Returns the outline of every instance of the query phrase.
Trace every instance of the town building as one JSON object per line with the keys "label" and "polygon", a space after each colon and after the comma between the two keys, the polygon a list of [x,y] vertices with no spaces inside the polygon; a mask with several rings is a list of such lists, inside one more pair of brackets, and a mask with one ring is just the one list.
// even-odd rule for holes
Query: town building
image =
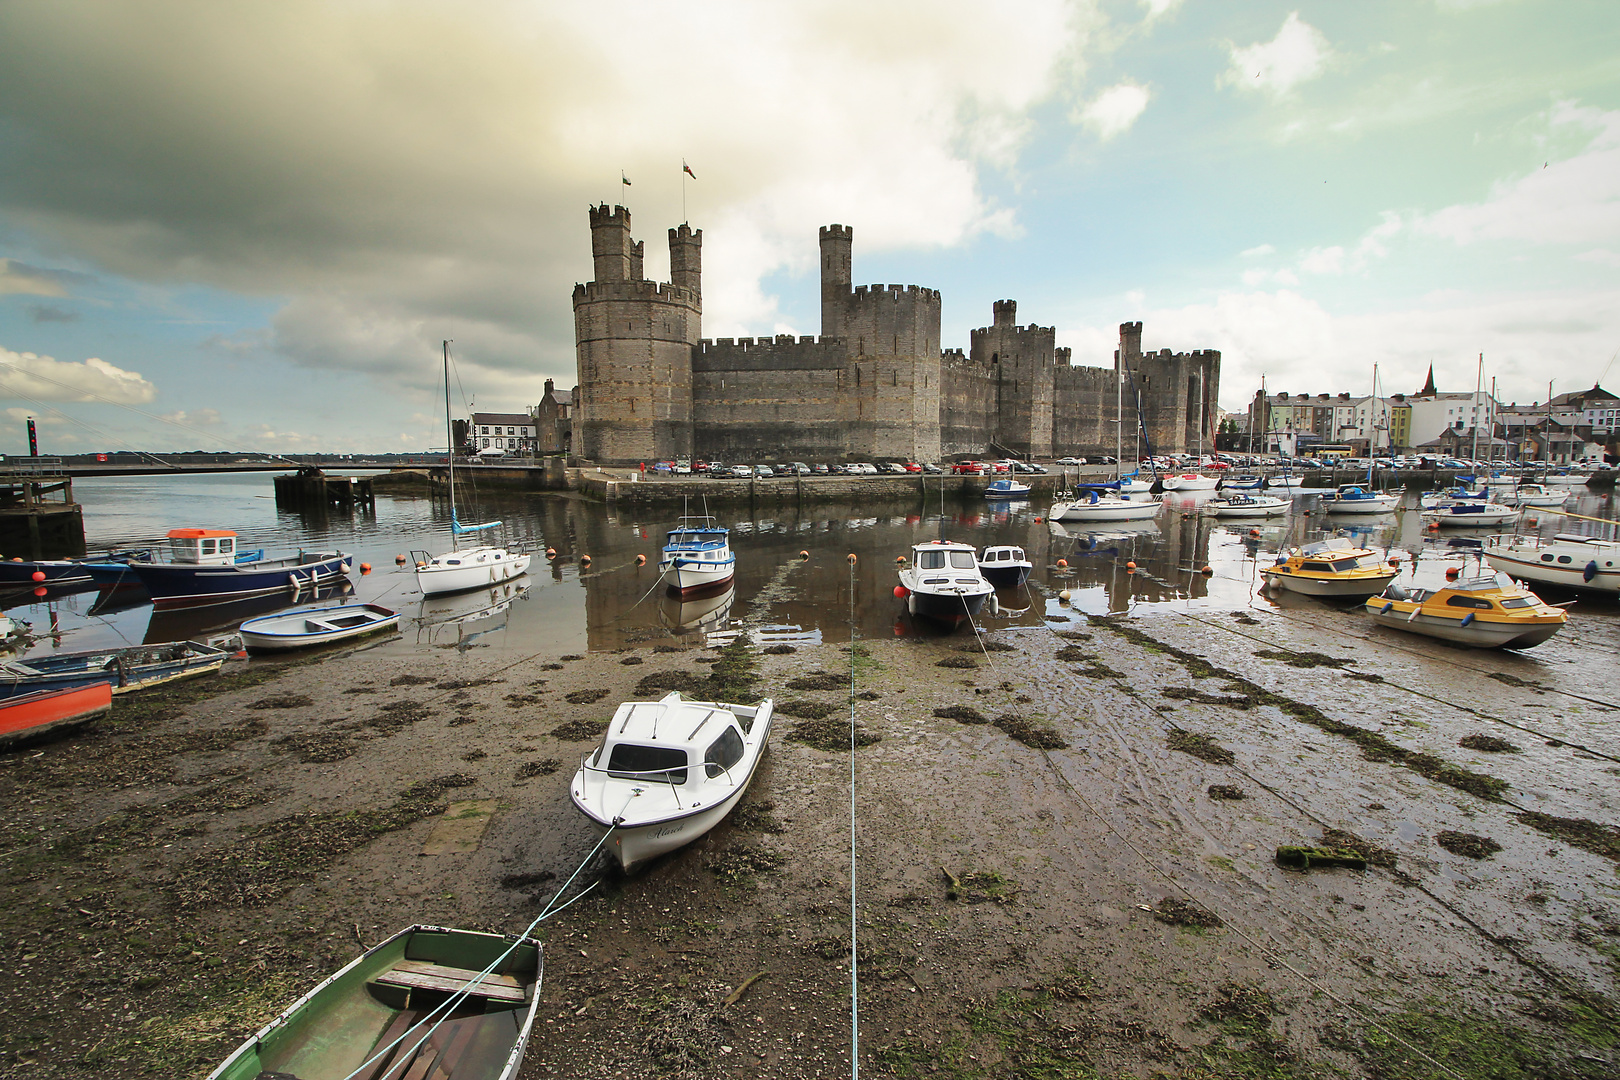
{"label": "town building", "polygon": [[1033,458],[1113,451],[1117,393],[1125,403],[1127,433],[1142,427],[1155,453],[1214,447],[1214,403],[1219,393],[1219,351],[1143,352],[1141,323],[1122,324],[1119,349],[1108,367],[1075,366],[1069,350],[1055,347],[1055,327],[1018,324],[1015,300],[995,301],[990,325],[971,331],[969,349],[941,350],[941,294],[917,285],[852,285],[852,229],[836,224],[820,229],[821,333],[817,336],[706,339],[701,336],[701,232],[683,224],[668,231],[672,281],[660,283],[643,279],[644,243],[633,240],[628,209],[603,205],[589,210],[595,280],[574,287],[578,383],[572,396],[573,456],[593,463],[620,464],[695,457],[733,461],[937,460],[963,455],[1010,455]]}
{"label": "town building", "polygon": [[471,415],[465,448],[473,454],[488,450],[500,450],[509,455],[527,457],[534,456],[537,450],[535,417],[528,413],[475,412]]}

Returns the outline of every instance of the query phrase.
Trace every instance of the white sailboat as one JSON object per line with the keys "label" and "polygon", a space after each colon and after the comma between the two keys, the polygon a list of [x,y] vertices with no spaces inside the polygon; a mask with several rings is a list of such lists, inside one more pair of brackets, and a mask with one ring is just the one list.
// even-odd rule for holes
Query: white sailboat
{"label": "white sailboat", "polygon": [[1069,522],[1107,522],[1148,520],[1155,517],[1160,508],[1160,498],[1146,493],[1137,501],[1130,497],[1130,492],[1145,492],[1150,486],[1139,480],[1125,481],[1122,476],[1122,398],[1125,354],[1122,341],[1116,376],[1116,479],[1112,490],[1084,487],[1076,493],[1069,493],[1054,502],[1048,513],[1050,520]]}
{"label": "white sailboat", "polygon": [[416,579],[424,597],[462,592],[494,585],[525,573],[530,563],[531,555],[491,544],[460,550],[459,537],[465,533],[480,532],[500,526],[502,521],[463,526],[458,521],[455,498],[454,435],[450,417],[450,393],[448,363],[448,340],[443,345],[447,434],[449,439],[448,465],[452,547],[448,553],[432,556],[419,552],[415,561]]}

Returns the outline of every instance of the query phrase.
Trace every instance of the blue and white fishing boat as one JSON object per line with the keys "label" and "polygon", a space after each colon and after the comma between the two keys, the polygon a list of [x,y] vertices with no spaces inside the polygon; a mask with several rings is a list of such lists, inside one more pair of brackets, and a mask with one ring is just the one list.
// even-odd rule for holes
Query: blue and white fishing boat
{"label": "blue and white fishing boat", "polygon": [[352,567],[352,555],[340,552],[304,552],[278,559],[263,559],[263,552],[238,553],[235,531],[184,527],[169,531],[170,555],[169,561],[131,561],[129,567],[151,595],[155,608],[225,603],[251,597],[286,592],[293,600],[321,584],[345,578]]}
{"label": "blue and white fishing boat", "polygon": [[1248,474],[1244,474],[1222,478],[1219,482],[1218,489],[1222,491],[1253,491],[1260,490],[1265,482],[1262,476]]}
{"label": "blue and white fishing boat", "polygon": [[981,573],[996,589],[1014,589],[1024,584],[1032,570],[1032,566],[1023,548],[1013,545],[998,545],[985,548],[978,558],[978,566]]}
{"label": "blue and white fishing boat", "polygon": [[26,561],[19,558],[0,562],[0,584],[62,584],[94,581],[98,571],[123,572],[126,580],[133,580],[127,569],[128,562],[137,559],[147,560],[151,558],[150,549],[109,552],[105,555],[69,559]]}
{"label": "blue and white fishing boat", "polygon": [[986,488],[983,496],[988,499],[1010,500],[1015,499],[1024,499],[1030,496],[1031,486],[1009,478],[1000,478],[992,481]]}
{"label": "blue and white fishing boat", "polygon": [[1472,527],[1499,526],[1516,522],[1522,514],[1520,510],[1489,501],[1460,500],[1421,511],[1422,519],[1426,525]]}
{"label": "blue and white fishing boat", "polygon": [[713,524],[713,516],[703,515],[682,516],[678,527],[668,532],[658,567],[659,571],[669,590],[682,596],[690,596],[701,590],[721,591],[733,580],[735,571],[735,556],[729,546],[729,529]]}
{"label": "blue and white fishing boat", "polygon": [[99,683],[110,684],[115,695],[175,680],[218,671],[228,655],[224,650],[194,641],[182,641],[122,648],[34,654],[20,660],[0,663],[0,698],[46,690],[95,685]]}

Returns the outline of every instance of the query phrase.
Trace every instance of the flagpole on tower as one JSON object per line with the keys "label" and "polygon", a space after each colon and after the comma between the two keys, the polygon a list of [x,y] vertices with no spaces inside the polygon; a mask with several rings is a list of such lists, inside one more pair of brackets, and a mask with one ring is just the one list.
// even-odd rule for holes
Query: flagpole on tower
{"label": "flagpole on tower", "polygon": [[682,202],[682,209],[683,223],[689,224],[686,207],[686,179],[689,175],[694,181],[696,179],[695,174],[683,158],[682,165],[682,176],[681,180]]}

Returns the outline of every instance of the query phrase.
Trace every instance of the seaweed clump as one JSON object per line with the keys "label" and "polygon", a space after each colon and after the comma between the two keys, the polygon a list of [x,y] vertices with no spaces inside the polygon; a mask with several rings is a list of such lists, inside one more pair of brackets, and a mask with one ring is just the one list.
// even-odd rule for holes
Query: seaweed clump
{"label": "seaweed clump", "polygon": [[[832,752],[849,750],[851,745],[851,727],[841,719],[805,720],[795,725],[784,735],[788,740],[798,742],[816,749]],[[881,735],[867,731],[858,721],[854,726],[853,742],[856,748],[861,748],[881,742]]]}
{"label": "seaweed clump", "polygon": [[953,705],[934,709],[933,716],[940,718],[953,719],[965,724],[978,725],[988,724],[990,720],[977,710],[965,705]]}
{"label": "seaweed clump", "polygon": [[1251,695],[1229,695],[1213,694],[1190,687],[1170,687],[1159,690],[1162,696],[1175,700],[1191,701],[1196,703],[1227,706],[1245,710],[1253,707],[1255,703]]}
{"label": "seaweed clump", "polygon": [[1027,719],[1009,712],[998,717],[993,721],[993,725],[1024,745],[1043,750],[1065,749],[1070,745],[1059,736],[1055,730],[1049,727],[1038,727]]}
{"label": "seaweed clump", "polygon": [[1488,858],[1502,850],[1502,846],[1491,838],[1469,833],[1449,830],[1436,833],[1435,840],[1438,845],[1451,853],[1479,860]]}
{"label": "seaweed clump", "polygon": [[1191,732],[1178,728],[1173,728],[1166,737],[1166,744],[1169,749],[1179,751],[1213,764],[1222,765],[1232,765],[1235,761],[1235,755],[1206,735]]}
{"label": "seaweed clump", "polygon": [[1567,818],[1530,811],[1514,815],[1522,821],[1541,832],[1559,839],[1571,845],[1616,862],[1620,862],[1620,828],[1596,823],[1586,819]]}
{"label": "seaweed clump", "polygon": [[1167,924],[1200,928],[1218,928],[1225,925],[1219,916],[1193,901],[1170,897],[1161,901],[1158,907],[1153,910],[1153,914],[1156,919]]}
{"label": "seaweed clump", "polygon": [[1519,747],[1504,739],[1494,736],[1477,733],[1467,735],[1460,739],[1458,745],[1464,748],[1485,752],[1496,753],[1503,752],[1514,753],[1519,752]]}
{"label": "seaweed clump", "polygon": [[966,656],[959,656],[955,657],[947,657],[936,662],[936,666],[944,668],[968,670],[975,669],[979,666],[978,661]]}
{"label": "seaweed clump", "polygon": [[1246,794],[1239,786],[1227,784],[1212,784],[1207,789],[1208,796],[1213,799],[1231,801],[1246,799]]}
{"label": "seaweed clump", "polygon": [[837,705],[805,699],[793,699],[778,704],[775,708],[777,714],[813,720],[822,719],[840,710]]}

